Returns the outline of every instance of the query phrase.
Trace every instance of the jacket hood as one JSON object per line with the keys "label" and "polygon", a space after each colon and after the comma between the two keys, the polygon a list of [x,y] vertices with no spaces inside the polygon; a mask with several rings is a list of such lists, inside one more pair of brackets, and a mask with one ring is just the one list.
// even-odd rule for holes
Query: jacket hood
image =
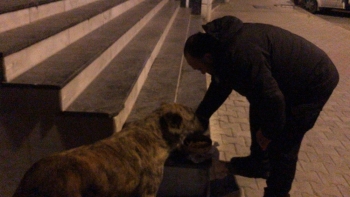
{"label": "jacket hood", "polygon": [[235,34],[242,28],[243,24],[243,22],[239,19],[233,16],[224,16],[224,17],[216,19],[202,26],[206,33],[207,33],[213,36],[217,39],[221,41],[225,40],[231,37]]}

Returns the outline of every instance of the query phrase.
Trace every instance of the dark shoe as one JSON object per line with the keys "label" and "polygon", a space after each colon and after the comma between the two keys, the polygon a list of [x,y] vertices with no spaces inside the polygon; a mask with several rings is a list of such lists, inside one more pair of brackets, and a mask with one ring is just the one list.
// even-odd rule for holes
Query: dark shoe
{"label": "dark shoe", "polygon": [[246,177],[255,178],[260,178],[267,179],[269,176],[269,170],[270,166],[269,161],[268,159],[259,159],[255,157],[251,156],[246,156],[248,157],[236,157],[232,158],[227,167],[230,173]]}
{"label": "dark shoe", "polygon": [[210,197],[221,197],[225,196],[229,194],[235,194],[235,196],[240,196],[240,190],[235,178],[233,175],[228,175],[222,179],[217,179],[210,181]]}
{"label": "dark shoe", "polygon": [[283,193],[279,192],[273,191],[266,187],[265,189],[264,187],[264,196],[262,197],[290,197],[290,193],[289,195],[287,191],[287,195],[286,192],[281,192]]}

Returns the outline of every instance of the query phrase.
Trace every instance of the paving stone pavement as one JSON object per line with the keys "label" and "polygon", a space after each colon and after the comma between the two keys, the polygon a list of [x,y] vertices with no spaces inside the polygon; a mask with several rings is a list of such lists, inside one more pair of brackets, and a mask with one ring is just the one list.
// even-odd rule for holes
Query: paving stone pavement
{"label": "paving stone pavement", "polygon": [[[298,162],[296,176],[290,193],[292,197],[350,197],[350,72],[350,31],[344,29],[307,12],[286,0],[231,0],[230,2],[222,4],[213,11],[211,20],[226,15],[233,15],[246,22],[258,22],[276,25],[302,36],[322,48],[331,58],[337,67],[340,74],[340,81],[332,96],[324,108],[314,128],[307,133],[302,144]],[[212,140],[218,144],[219,156],[220,161],[229,161],[232,156],[245,156],[249,154],[250,138],[248,115],[249,105],[245,98],[234,91],[226,101],[212,117],[210,123],[210,131]],[[262,197],[265,180],[235,176],[240,187],[242,197]],[[220,162],[215,162],[213,170],[213,178],[223,176],[225,170]]]}

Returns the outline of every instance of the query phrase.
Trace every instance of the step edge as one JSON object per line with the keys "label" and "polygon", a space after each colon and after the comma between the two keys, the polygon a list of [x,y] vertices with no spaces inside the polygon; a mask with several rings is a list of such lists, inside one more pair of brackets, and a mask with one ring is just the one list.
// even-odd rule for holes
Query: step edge
{"label": "step edge", "polygon": [[[61,90],[61,108],[64,112],[85,89],[108,65],[113,59],[132,39],[159,11],[162,7],[166,4],[167,0],[161,0],[157,5],[148,12],[146,16],[145,16],[139,21],[122,36],[107,49],[96,59],[88,66],[65,85]],[[74,84],[78,83],[78,82],[88,78],[89,80],[77,91]],[[98,62],[103,60],[105,56],[110,57],[109,60],[104,63],[102,67]],[[93,76],[86,76],[90,73],[88,72],[92,72]],[[98,72],[95,72],[97,67]],[[75,89],[75,91],[72,90]],[[71,92],[71,94],[68,93]]]}
{"label": "step edge", "polygon": [[[107,66],[78,97],[65,111],[92,113],[96,112],[99,113],[113,114],[117,114],[123,106],[123,102],[131,90],[145,65],[145,64],[155,48],[158,42],[161,38],[178,6],[178,4],[172,1],[165,4],[163,8],[146,24],[144,28],[140,30],[130,42],[121,50],[119,54],[114,57]],[[116,91],[118,99],[113,96],[114,100],[109,100],[108,103],[112,103],[117,100],[113,106],[104,106],[102,110],[98,102],[94,102],[90,105],[89,98],[93,99],[97,95],[104,95],[105,91],[100,91],[99,87],[103,87],[108,84],[103,80],[109,77],[108,83],[116,84],[123,83],[124,80],[131,79],[123,88],[123,92]],[[112,72],[117,72],[121,69],[128,69],[130,64],[125,64],[124,61],[120,61],[120,58],[123,59],[124,55],[131,54],[135,51],[138,52],[143,51],[139,57],[132,55],[126,60],[140,59],[137,64],[137,68],[131,75],[125,74],[129,77],[125,78],[124,72],[117,73],[113,75],[108,74]],[[142,43],[146,35],[154,31],[156,27],[158,33],[151,37],[153,43],[149,43],[146,45],[140,46],[141,48],[134,45]],[[105,89],[113,91],[123,87],[116,87],[112,89],[109,88]],[[148,13],[144,13],[142,16],[146,15]],[[121,82],[120,77],[123,78]]]}
{"label": "step edge", "polygon": [[[3,55],[3,80],[8,82],[14,79],[28,70],[34,67],[45,60],[66,47],[87,35],[88,34],[101,27],[108,22],[114,19],[145,0],[128,0],[109,9],[99,14],[81,22],[69,28],[55,34],[49,37],[23,49],[17,52],[7,55]],[[43,54],[37,51],[49,51],[46,49],[52,42],[57,43],[61,43],[64,39],[64,43],[60,46],[56,45],[56,49],[53,51],[51,47],[50,53],[44,56],[36,58],[30,58],[30,54]],[[105,15],[110,12],[113,14],[108,20],[104,20],[98,25],[92,25],[91,23],[99,18],[103,19]],[[90,26],[83,33],[78,36],[71,35],[85,25]],[[15,61],[19,58],[24,61]],[[12,63],[14,62],[18,63],[15,65]],[[31,62],[27,63],[29,59]],[[122,12],[118,12],[119,9]]]}
{"label": "step edge", "polygon": [[[177,95],[180,83],[178,82],[182,80],[181,72],[183,66],[181,66],[182,62],[184,61],[181,49],[187,37],[190,24],[192,23],[190,9],[181,7],[178,15],[175,20],[175,22],[166,39],[164,45],[173,47],[171,51],[170,51],[164,46],[163,47],[154,62],[147,79],[127,120],[127,122],[133,121],[143,117],[163,102],[173,102],[177,103]],[[161,91],[160,95],[156,95],[153,93]],[[166,68],[162,65],[170,63]],[[160,79],[165,77],[170,79],[164,80]],[[171,59],[171,62],[165,59],[167,58]],[[164,74],[169,72],[170,74],[165,76]],[[161,84],[157,83],[161,80]]]}
{"label": "step edge", "polygon": [[[157,56],[163,44],[165,39],[168,34],[173,23],[179,11],[180,7],[178,6],[176,10],[167,25],[167,26],[162,34],[161,38],[158,41],[156,46],[147,61],[137,80],[134,85],[125,101],[124,106],[124,107],[118,114],[114,115],[115,124],[115,128],[116,132],[121,130],[123,125],[127,119],[131,112],[135,103],[144,83],[145,83],[148,74],[151,68],[153,63]],[[136,95],[134,97],[130,96],[132,95]]]}
{"label": "step edge", "polygon": [[0,14],[9,13],[9,12],[13,12],[25,9],[28,9],[33,7],[37,7],[52,3],[60,1],[63,1],[61,0],[50,0],[48,1],[37,1],[36,3],[34,2],[28,2],[26,5],[22,4],[17,5],[10,8],[4,9],[0,9]]}
{"label": "step edge", "polygon": [[[20,19],[15,23],[0,26],[0,33],[25,25],[32,23],[45,18],[71,10],[88,4],[99,0],[90,0],[85,3],[74,6],[68,6],[69,2],[61,0],[52,0],[48,2],[43,3],[39,1],[37,6],[33,3],[29,3],[27,7],[23,5],[16,6],[16,8],[6,10],[0,13],[0,24],[7,19],[11,19],[15,18]],[[23,21],[19,24],[18,21]]]}

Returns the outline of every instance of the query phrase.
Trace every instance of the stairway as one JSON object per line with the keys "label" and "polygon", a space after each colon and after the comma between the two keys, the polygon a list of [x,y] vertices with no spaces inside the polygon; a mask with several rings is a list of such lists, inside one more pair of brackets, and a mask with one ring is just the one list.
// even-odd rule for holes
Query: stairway
{"label": "stairway", "polygon": [[183,44],[188,36],[200,30],[202,21],[201,16],[191,15],[191,9],[180,8],[180,1],[170,0],[34,0],[19,0],[0,3],[0,75],[2,80],[0,88],[0,138],[2,157],[0,182],[7,183],[0,187],[0,196],[10,196],[24,172],[31,164],[42,157],[55,152],[94,142],[120,130],[125,121],[130,121],[143,117],[156,108],[163,102],[179,102],[196,108],[206,89],[204,76],[190,68],[182,56]]}

